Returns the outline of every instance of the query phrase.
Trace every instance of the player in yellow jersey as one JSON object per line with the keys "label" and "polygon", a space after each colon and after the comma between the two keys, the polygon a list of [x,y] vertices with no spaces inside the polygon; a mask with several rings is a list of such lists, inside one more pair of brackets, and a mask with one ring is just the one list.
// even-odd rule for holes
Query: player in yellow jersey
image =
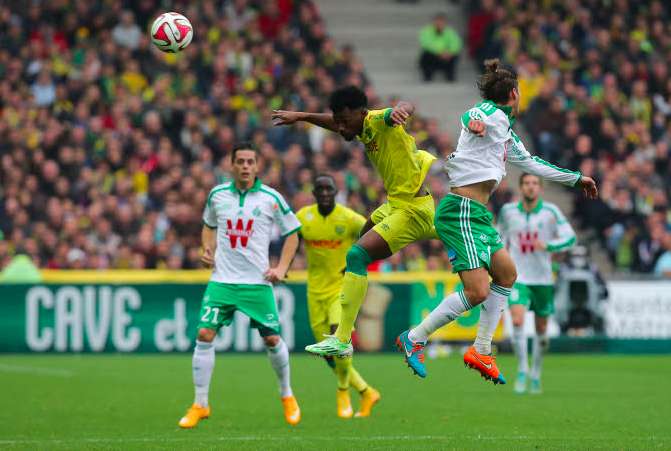
{"label": "player in yellow jersey", "polygon": [[306,351],[324,356],[348,356],[352,354],[351,335],[356,317],[367,292],[367,266],[374,261],[386,258],[415,241],[436,237],[433,225],[435,208],[433,198],[424,184],[426,176],[436,157],[425,151],[418,150],[414,138],[404,130],[405,121],[414,113],[414,105],[401,101],[395,107],[378,110],[368,110],[366,94],[358,88],[351,86],[336,90],[330,97],[331,114],[296,112],[278,110],[273,112],[272,118],[275,125],[288,125],[302,120],[336,132],[349,141],[356,138],[364,144],[366,154],[382,179],[387,193],[387,202],[375,210],[364,226],[361,237],[348,251],[346,257],[346,268],[341,296],[342,313],[341,320],[335,334],[314,345],[307,346]]}
{"label": "player in yellow jersey", "polygon": [[[348,208],[335,202],[337,191],[333,176],[322,174],[315,177],[313,194],[318,202],[298,210],[297,216],[302,226],[300,233],[305,246],[308,268],[307,297],[310,326],[316,339],[320,339],[334,332],[341,318],[341,306],[338,299],[341,291],[347,251],[357,240],[366,220],[363,216]],[[361,394],[360,408],[355,417],[366,417],[370,415],[372,408],[380,399],[379,392],[367,384],[352,364],[352,357],[337,357],[325,356],[326,361],[335,371],[337,378],[337,415],[342,418],[351,418],[353,414],[349,392],[350,385]]]}

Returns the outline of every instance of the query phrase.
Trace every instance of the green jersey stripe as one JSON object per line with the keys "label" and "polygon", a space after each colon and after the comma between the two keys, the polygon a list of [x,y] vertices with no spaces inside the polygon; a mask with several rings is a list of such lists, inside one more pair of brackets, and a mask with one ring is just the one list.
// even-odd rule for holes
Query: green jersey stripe
{"label": "green jersey stripe", "polygon": [[547,252],[558,252],[571,247],[576,241],[576,237],[574,236],[569,239],[563,242],[562,242],[555,244],[548,244],[546,248]]}

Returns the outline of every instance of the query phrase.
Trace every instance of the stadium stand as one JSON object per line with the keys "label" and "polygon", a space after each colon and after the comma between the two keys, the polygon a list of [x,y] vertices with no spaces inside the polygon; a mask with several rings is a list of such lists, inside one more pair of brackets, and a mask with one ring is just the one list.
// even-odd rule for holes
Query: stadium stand
{"label": "stadium stand", "polygon": [[[311,178],[317,172],[334,172],[340,191],[338,199],[366,215],[383,200],[382,185],[357,147],[314,127],[271,128],[270,111],[278,107],[323,111],[329,94],[337,85],[352,84],[366,87],[372,106],[384,105],[368,82],[362,63],[350,46],[336,47],[312,1],[208,1],[180,3],[197,33],[188,51],[178,55],[163,54],[153,48],[145,31],[161,2],[145,0],[99,10],[87,2],[65,0],[57,2],[27,3],[18,10],[0,6],[0,85],[2,116],[0,131],[0,269],[18,254],[27,254],[39,268],[197,268],[202,206],[211,187],[227,179],[230,164],[227,156],[236,140],[250,140],[261,150],[264,182],[283,191],[296,210],[311,201]],[[438,242],[411,247],[395,260],[378,264],[378,270],[446,269],[450,263]],[[410,124],[419,146],[443,157],[451,153],[453,143],[434,120],[418,117]],[[436,164],[431,185],[437,196],[445,192]],[[293,267],[299,268],[305,263],[299,256]],[[64,28],[54,29],[53,23],[64,23]]]}
{"label": "stadium stand", "polygon": [[622,0],[610,2],[591,0],[536,2],[510,2],[505,5],[489,0],[483,0],[471,10],[468,29],[469,54],[480,61],[492,57],[499,57],[518,68],[523,96],[524,122],[533,139],[533,150],[544,157],[597,178],[600,184],[600,200],[588,201],[575,196],[575,217],[582,228],[592,230],[609,254],[616,268],[623,271],[651,272],[660,256],[671,242],[669,238],[669,145],[671,141],[671,84],[668,80],[668,65],[671,60],[671,27],[668,20],[671,8],[668,2],[655,1],[641,2]]}

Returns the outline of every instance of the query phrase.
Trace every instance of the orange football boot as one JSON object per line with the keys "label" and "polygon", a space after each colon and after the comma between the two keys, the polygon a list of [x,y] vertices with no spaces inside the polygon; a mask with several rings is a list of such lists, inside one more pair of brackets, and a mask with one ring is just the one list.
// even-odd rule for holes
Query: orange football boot
{"label": "orange football boot", "polygon": [[496,364],[495,357],[492,355],[484,355],[477,352],[473,346],[471,346],[464,355],[463,359],[465,365],[480,372],[481,376],[487,380],[491,380],[495,384],[505,384],[506,381],[503,375],[499,370]]}
{"label": "orange football boot", "polygon": [[380,394],[377,390],[372,387],[368,386],[361,395],[360,407],[358,412],[356,412],[355,417],[358,418],[364,418],[370,416],[373,408],[375,404],[379,402],[381,398]]}
{"label": "orange football boot", "polygon": [[285,420],[291,425],[296,425],[300,422],[301,418],[301,412],[299,406],[295,397],[293,395],[287,396],[281,399],[283,405]]}
{"label": "orange football boot", "polygon": [[182,428],[192,428],[196,426],[201,419],[205,419],[209,418],[211,411],[210,407],[203,407],[198,404],[194,403],[188,410],[186,414],[180,419],[178,424]]}

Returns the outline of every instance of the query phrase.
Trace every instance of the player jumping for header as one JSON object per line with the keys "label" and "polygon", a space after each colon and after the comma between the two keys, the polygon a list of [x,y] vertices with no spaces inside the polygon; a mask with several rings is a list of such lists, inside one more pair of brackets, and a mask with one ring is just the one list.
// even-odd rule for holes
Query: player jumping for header
{"label": "player jumping for header", "polygon": [[351,86],[336,90],[330,97],[330,108],[334,114],[281,111],[274,111],[272,117],[275,125],[288,125],[302,120],[341,134],[348,142],[356,138],[364,144],[366,154],[383,180],[388,200],[373,213],[364,226],[361,238],[348,251],[346,257],[346,267],[341,296],[342,314],[337,330],[320,342],[306,347],[308,352],[324,356],[350,356],[353,352],[351,337],[355,321],[368,287],[367,266],[374,261],[386,258],[416,241],[435,237],[433,218],[435,210],[433,198],[424,185],[424,180],[435,157],[426,151],[418,150],[414,138],[405,131],[403,124],[414,112],[414,105],[401,101],[395,107],[378,110],[368,110],[366,94],[358,88]]}
{"label": "player jumping for header", "polygon": [[479,327],[475,341],[464,356],[464,363],[495,383],[505,383],[505,379],[497,367],[491,348],[492,338],[517,276],[515,265],[492,224],[492,216],[486,206],[492,193],[506,174],[505,167],[506,161],[519,167],[524,171],[571,187],[577,186],[590,198],[597,197],[597,188],[594,180],[579,173],[560,168],[529,154],[512,128],[519,111],[520,96],[516,74],[513,69],[500,66],[498,60],[485,61],[485,72],[477,82],[483,101],[461,116],[462,128],[457,148],[447,159],[445,167],[449,180],[451,192],[440,201],[435,218],[436,230],[448,253],[454,270],[459,274],[464,288],[448,296],[416,327],[399,335],[397,345],[404,351],[406,363],[420,376],[426,377],[423,349],[430,334],[477,305],[482,305]]}
{"label": "player jumping for header", "polygon": [[548,344],[547,331],[548,318],[554,311],[554,289],[552,267],[552,253],[565,251],[574,245],[576,240],[575,232],[557,206],[541,199],[542,181],[537,175],[522,173],[519,181],[521,201],[504,204],[499,214],[498,223],[500,231],[518,271],[517,280],[512,290],[509,303],[513,326],[512,340],[518,360],[518,372],[514,389],[518,393],[526,392],[528,367],[527,350],[527,340],[524,330],[524,322],[527,309],[534,311],[536,334],[533,339],[532,356],[532,370],[530,374],[530,392],[535,395],[541,392],[540,377],[543,353]]}
{"label": "player jumping for header", "polygon": [[[291,389],[288,347],[279,334],[279,316],[271,284],[284,278],[299,245],[297,231],[301,228],[298,220],[280,194],[257,179],[257,153],[248,143],[235,146],[231,156],[233,181],[216,186],[210,191],[203,214],[202,244],[203,248],[202,261],[209,267],[214,267],[202,301],[196,344],[193,356],[193,379],[195,387],[195,401],[178,423],[181,428],[194,428],[201,419],[208,418],[211,411],[208,400],[209,387],[215,360],[214,338],[221,327],[230,324],[236,310],[250,317],[252,327],[257,328],[266,346],[271,364],[278,378],[285,419],[291,426],[300,422],[301,412]],[[285,239],[278,265],[270,269],[268,252],[274,226],[278,226]]]}
{"label": "player jumping for header", "polygon": [[[334,332],[340,320],[341,314],[341,306],[338,298],[342,289],[346,255],[350,247],[357,240],[366,220],[363,216],[335,201],[337,190],[334,178],[326,174],[320,174],[315,178],[313,193],[318,203],[304,207],[296,213],[302,226],[300,233],[304,241],[307,260],[307,297],[309,321],[315,338],[319,339]],[[342,418],[359,417],[366,417],[370,415],[373,407],[380,399],[380,394],[364,380],[352,364],[352,357],[337,357],[325,356],[326,361],[335,371],[337,378],[337,415]],[[349,394],[350,386],[361,394],[360,410],[354,415]]]}

